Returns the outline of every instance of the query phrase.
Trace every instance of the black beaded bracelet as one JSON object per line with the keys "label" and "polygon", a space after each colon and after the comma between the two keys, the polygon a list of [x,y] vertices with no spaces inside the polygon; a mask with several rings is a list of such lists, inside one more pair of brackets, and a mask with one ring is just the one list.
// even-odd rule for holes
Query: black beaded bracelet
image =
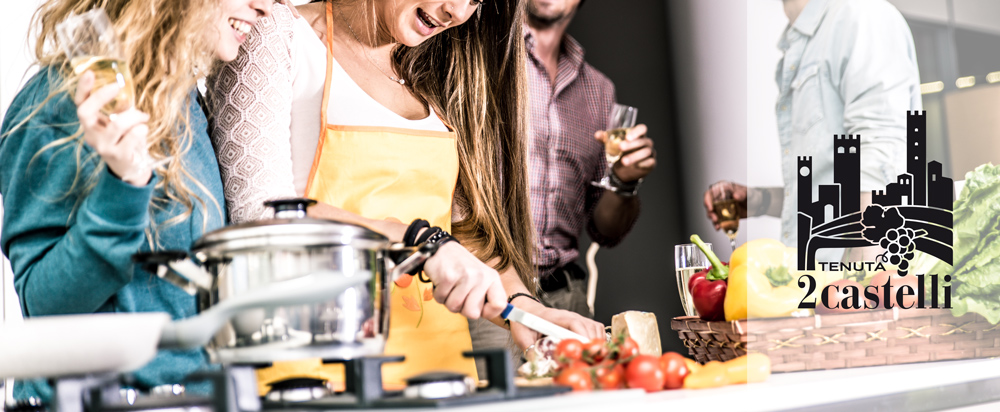
{"label": "black beaded bracelet", "polygon": [[421,229],[426,228],[430,226],[429,222],[423,219],[416,219],[408,226],[405,233],[403,238],[403,242],[405,246],[415,246],[419,243],[416,240],[417,234]]}
{"label": "black beaded bracelet", "polygon": [[538,303],[541,303],[539,299],[529,294],[521,292],[512,295],[507,299],[507,303],[510,304],[515,298],[523,296],[535,301]]}
{"label": "black beaded bracelet", "polygon": [[427,229],[415,243],[420,244],[427,242],[434,243],[440,246],[446,243],[457,240],[448,233],[439,227],[434,227]]}
{"label": "black beaded bracelet", "polygon": [[[508,297],[507,302],[509,305],[515,298],[524,296],[541,304],[539,299],[527,293],[520,292],[512,295]],[[505,318],[504,323],[505,326],[508,330],[510,327],[510,321]]]}

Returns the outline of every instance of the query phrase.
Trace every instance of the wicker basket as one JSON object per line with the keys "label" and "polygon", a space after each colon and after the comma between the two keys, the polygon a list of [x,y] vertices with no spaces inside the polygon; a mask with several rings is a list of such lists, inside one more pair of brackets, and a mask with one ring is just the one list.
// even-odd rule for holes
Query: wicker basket
{"label": "wicker basket", "polygon": [[779,372],[831,369],[919,362],[993,357],[1000,356],[1000,325],[992,325],[980,315],[971,313],[955,318],[948,309],[921,309],[900,311],[895,309],[797,318],[756,319],[725,322],[707,322],[694,317],[677,317],[672,320],[671,328],[677,332],[692,356],[702,364],[712,360],[725,361],[745,354],[749,351],[767,354],[772,362],[772,371]]}

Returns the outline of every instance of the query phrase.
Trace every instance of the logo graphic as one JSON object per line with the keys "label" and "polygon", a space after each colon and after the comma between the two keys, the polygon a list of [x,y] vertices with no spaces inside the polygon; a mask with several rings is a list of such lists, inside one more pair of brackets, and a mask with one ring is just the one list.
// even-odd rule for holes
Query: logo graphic
{"label": "logo graphic", "polygon": [[897,265],[900,276],[906,274],[916,249],[952,264],[953,219],[952,212],[954,197],[953,180],[942,175],[942,164],[936,161],[926,162],[926,120],[924,112],[907,112],[907,172],[898,176],[896,182],[888,184],[885,189],[872,191],[872,205],[860,211],[860,178],[861,168],[860,135],[834,135],[834,184],[819,185],[817,201],[812,198],[812,156],[798,156],[798,270],[815,270],[815,256],[818,249],[861,247],[880,245],[886,252],[879,256],[879,262]]}

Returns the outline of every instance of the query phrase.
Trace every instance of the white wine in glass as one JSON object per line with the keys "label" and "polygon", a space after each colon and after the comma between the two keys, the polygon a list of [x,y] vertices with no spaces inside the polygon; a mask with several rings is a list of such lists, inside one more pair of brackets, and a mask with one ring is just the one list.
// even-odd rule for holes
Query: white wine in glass
{"label": "white wine in glass", "polygon": [[734,188],[731,182],[718,182],[710,187],[713,201],[713,210],[718,218],[718,225],[725,233],[730,240],[733,251],[736,249],[736,241],[741,215],[741,203],[733,197]]}
{"label": "white wine in glass", "polygon": [[739,211],[739,202],[733,199],[727,199],[714,202],[713,208],[719,218],[719,223],[720,227],[730,239],[732,248],[735,252],[736,246],[736,239],[738,231],[740,218]]}
{"label": "white wine in glass", "polygon": [[605,145],[606,159],[609,164],[613,164],[619,160],[622,154],[620,147],[620,144],[625,141],[627,130],[626,128],[618,128],[607,131],[607,139]]}
{"label": "white wine in glass", "polygon": [[610,183],[610,175],[614,164],[620,159],[623,153],[619,145],[625,141],[628,129],[636,125],[637,109],[633,107],[619,104],[614,104],[610,117],[608,121],[607,136],[605,143],[605,153],[608,166],[607,172],[600,181],[591,182],[592,185],[610,190],[616,190]]}
{"label": "white wine in glass", "polygon": [[93,72],[95,76],[94,91],[110,84],[117,84],[120,90],[117,96],[103,107],[101,111],[107,114],[115,114],[123,112],[134,105],[134,86],[131,74],[124,62],[118,59],[100,56],[84,56],[73,57],[70,62],[75,75],[79,76],[88,71]]}

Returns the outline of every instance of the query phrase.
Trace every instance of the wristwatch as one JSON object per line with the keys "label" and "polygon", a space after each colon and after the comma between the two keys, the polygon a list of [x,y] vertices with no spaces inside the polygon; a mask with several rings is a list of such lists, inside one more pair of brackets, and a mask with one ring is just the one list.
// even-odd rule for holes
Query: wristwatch
{"label": "wristwatch", "polygon": [[638,189],[643,181],[642,177],[634,182],[624,182],[619,178],[618,178],[614,172],[609,172],[609,183],[612,191],[625,198],[637,196],[638,192]]}

